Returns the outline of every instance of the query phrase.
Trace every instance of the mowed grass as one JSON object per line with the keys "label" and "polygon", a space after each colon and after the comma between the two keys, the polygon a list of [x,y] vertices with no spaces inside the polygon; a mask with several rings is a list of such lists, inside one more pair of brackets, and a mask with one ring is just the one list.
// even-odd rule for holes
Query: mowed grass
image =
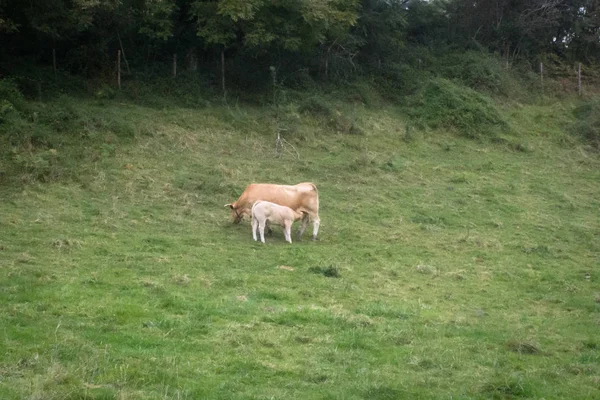
{"label": "mowed grass", "polygon": [[[290,143],[281,157],[274,157],[275,133],[281,124],[267,110],[244,108],[152,109],[123,104],[83,102],[78,106],[97,116],[123,121],[136,128],[135,139],[121,142],[107,129],[103,145],[56,148],[56,152],[80,152],[91,156],[73,164],[69,177],[48,183],[10,184],[0,189],[0,399],[33,399],[323,399],[600,398],[600,290],[598,265],[600,254],[600,158],[583,147],[556,140],[557,124],[545,135],[522,110],[512,116],[515,127],[530,134],[504,141],[471,141],[440,132],[406,134],[402,118],[391,107],[371,112],[358,107],[350,110],[364,134],[336,134],[323,120],[297,115],[282,132]],[[249,182],[299,183],[316,182],[320,192],[321,226],[318,242],[309,241],[310,234],[288,246],[278,228],[264,245],[253,241],[248,221],[233,226],[223,205],[235,200]],[[530,113],[539,115],[556,109],[539,107]]]}

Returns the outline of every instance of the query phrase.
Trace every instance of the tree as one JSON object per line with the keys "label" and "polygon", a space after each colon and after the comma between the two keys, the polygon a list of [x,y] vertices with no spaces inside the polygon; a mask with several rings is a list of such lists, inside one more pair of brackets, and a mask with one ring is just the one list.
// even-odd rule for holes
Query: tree
{"label": "tree", "polygon": [[451,31],[457,35],[453,38],[464,42],[475,41],[484,45],[492,51],[502,52],[507,57],[520,54],[529,57],[548,52],[554,52],[565,55],[576,54],[588,59],[595,57],[600,41],[599,31],[600,21],[598,0],[450,0],[446,7],[450,19]]}
{"label": "tree", "polygon": [[573,1],[564,1],[561,7],[561,12],[553,43],[558,53],[563,55],[572,61],[578,60],[587,62],[596,61],[600,61],[600,2],[597,0],[585,0]]}
{"label": "tree", "polygon": [[[207,47],[216,47],[221,49],[222,61],[226,51],[239,54],[250,53],[269,58],[277,64],[279,58],[302,54],[305,61],[313,54],[318,46],[323,46],[327,43],[333,43],[349,33],[349,28],[356,23],[358,16],[358,0],[226,0],[212,1],[198,0],[193,3],[192,14],[196,20],[198,28],[197,34],[204,39]],[[224,62],[222,62],[222,72],[224,68]]]}
{"label": "tree", "polygon": [[355,30],[355,34],[360,38],[361,54],[363,58],[368,62],[376,59],[378,63],[382,63],[382,59],[390,58],[397,61],[400,57],[405,40],[405,29],[407,25],[406,16],[407,12],[405,2],[384,0],[363,0],[362,5],[359,23]]}

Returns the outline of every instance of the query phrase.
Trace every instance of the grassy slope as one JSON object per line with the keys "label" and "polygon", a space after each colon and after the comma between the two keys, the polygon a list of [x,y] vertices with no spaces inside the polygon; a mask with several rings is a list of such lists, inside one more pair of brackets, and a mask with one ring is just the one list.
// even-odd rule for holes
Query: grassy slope
{"label": "grassy slope", "polygon": [[[90,154],[73,181],[0,188],[0,302],[0,398],[88,398],[370,398],[600,398],[599,328],[600,287],[598,283],[600,179],[600,159],[576,146],[557,145],[560,121],[551,120],[557,106],[509,110],[517,131],[528,134],[518,147],[469,141],[441,133],[403,141],[404,125],[392,109],[377,111],[353,110],[366,132],[365,136],[335,135],[318,120],[300,119],[289,134],[301,157],[273,158],[274,121],[266,111],[248,109],[154,110],[129,105],[82,103],[78,106],[90,113],[135,124],[140,134],[133,144],[116,145],[108,132],[103,147],[78,149]],[[234,200],[248,182],[291,182],[314,181],[320,189],[322,222],[319,242],[301,241],[287,246],[279,229],[264,245],[253,243],[248,223],[232,227],[223,204]],[[339,277],[326,277],[323,270],[339,271]]]}

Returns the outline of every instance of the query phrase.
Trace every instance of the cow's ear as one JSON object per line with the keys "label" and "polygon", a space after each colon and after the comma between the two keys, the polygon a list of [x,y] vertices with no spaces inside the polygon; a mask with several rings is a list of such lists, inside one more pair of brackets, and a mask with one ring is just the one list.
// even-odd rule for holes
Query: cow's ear
{"label": "cow's ear", "polygon": [[234,209],[233,204],[229,203],[229,204],[224,205],[224,207],[228,207],[232,209]]}

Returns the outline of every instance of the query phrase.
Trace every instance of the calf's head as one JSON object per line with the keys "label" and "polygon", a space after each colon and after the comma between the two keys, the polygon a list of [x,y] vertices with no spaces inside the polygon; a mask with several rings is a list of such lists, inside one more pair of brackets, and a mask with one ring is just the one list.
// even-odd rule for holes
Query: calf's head
{"label": "calf's head", "polygon": [[294,220],[296,221],[301,219],[304,220],[305,218],[309,218],[309,214],[305,211],[297,211],[293,210],[294,216]]}

